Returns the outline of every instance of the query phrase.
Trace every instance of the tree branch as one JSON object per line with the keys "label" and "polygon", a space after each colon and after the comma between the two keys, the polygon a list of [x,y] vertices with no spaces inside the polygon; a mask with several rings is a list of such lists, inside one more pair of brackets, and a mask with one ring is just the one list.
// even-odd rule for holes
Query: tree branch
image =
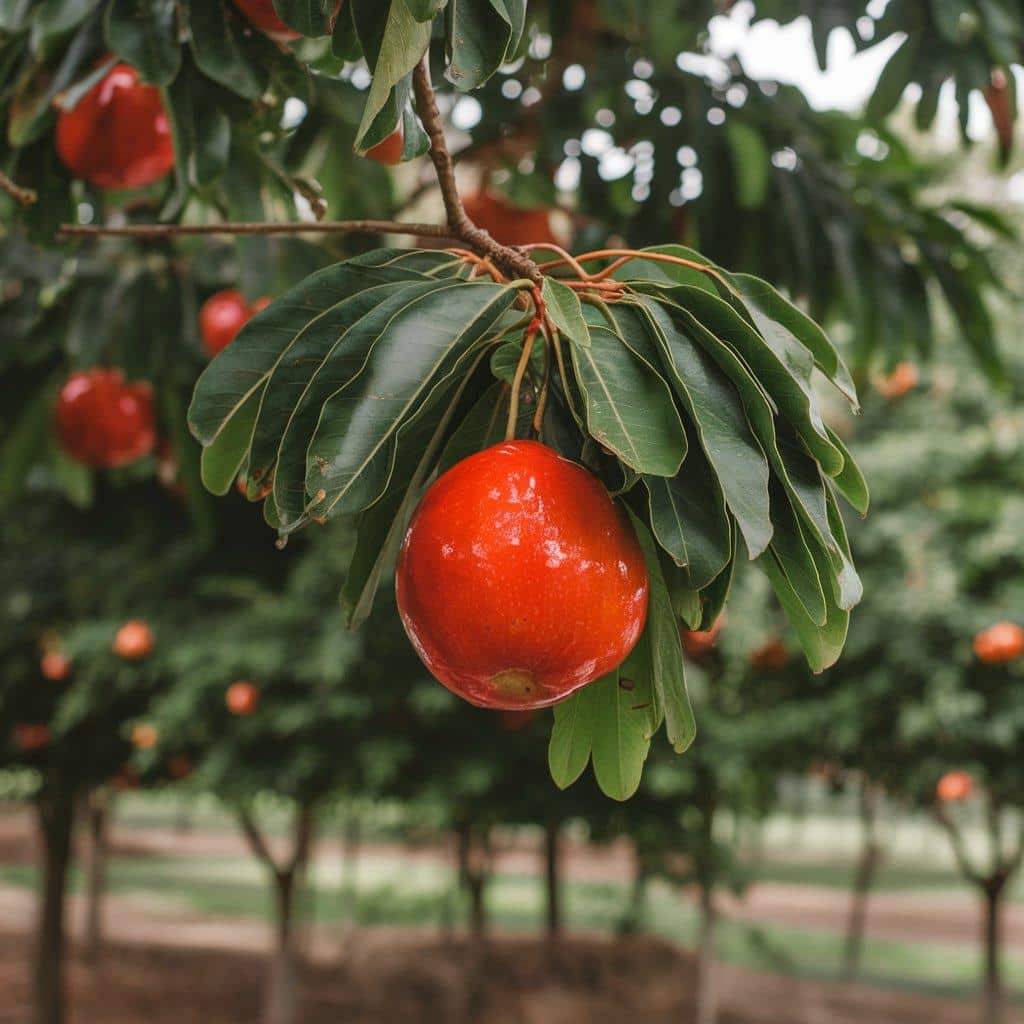
{"label": "tree branch", "polygon": [[0,192],[1,190],[20,204],[26,206],[34,204],[38,198],[37,192],[32,189],[21,186],[12,181],[7,175],[0,171]]}
{"label": "tree branch", "polygon": [[246,809],[240,807],[237,811],[237,817],[242,831],[254,855],[269,867],[275,875],[280,875],[281,871],[254,819]]}
{"label": "tree branch", "polygon": [[443,125],[430,75],[428,50],[413,72],[413,85],[417,110],[430,141],[430,157],[434,166],[446,212],[448,227],[455,236],[514,278],[521,278],[540,283],[542,277],[540,269],[532,259],[518,250],[498,243],[489,233],[475,225],[466,212],[457,188],[454,165],[445,137]]}
{"label": "tree branch", "polygon": [[348,221],[298,222],[226,222],[214,224],[158,224],[113,226],[62,224],[57,233],[58,239],[101,236],[139,238],[154,238],[201,235],[272,235],[305,233],[324,234],[367,233],[386,233],[435,238],[452,241],[463,241],[443,225],[395,222],[383,220],[354,220]]}
{"label": "tree branch", "polygon": [[299,806],[296,813],[295,828],[295,842],[289,866],[287,870],[293,872],[306,864],[312,843],[314,816],[313,818],[314,806],[312,801],[306,801]]}
{"label": "tree branch", "polygon": [[934,816],[947,833],[952,847],[955,859],[964,877],[976,885],[981,885],[984,881],[983,875],[973,867],[968,856],[962,834],[943,806],[937,804],[934,810]]}

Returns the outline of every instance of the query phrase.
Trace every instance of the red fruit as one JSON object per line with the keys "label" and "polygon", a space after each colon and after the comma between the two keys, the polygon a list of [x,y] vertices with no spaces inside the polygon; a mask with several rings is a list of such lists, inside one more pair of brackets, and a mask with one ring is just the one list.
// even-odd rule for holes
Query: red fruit
{"label": "red fruit", "polygon": [[193,767],[190,759],[185,755],[177,755],[169,760],[168,765],[168,774],[172,779],[179,780],[186,778],[192,773]]}
{"label": "red fruit", "polygon": [[131,735],[132,744],[139,750],[148,750],[155,747],[159,739],[159,734],[156,728],[152,725],[148,723],[140,723],[133,727]]}
{"label": "red fruit", "polygon": [[44,724],[27,724],[21,723],[14,726],[13,733],[13,739],[16,746],[23,751],[30,752],[39,750],[47,746],[52,738],[49,728]]}
{"label": "red fruit", "polygon": [[[272,0],[234,0],[235,6],[242,11],[251,24],[276,42],[287,43],[302,37],[300,33],[288,27],[277,14]],[[341,6],[342,0],[337,0],[331,22],[332,28]]]}
{"label": "red fruit", "polygon": [[56,428],[60,446],[68,456],[77,461],[96,468],[114,468],[129,464],[150,453],[157,443],[151,386],[146,382],[126,383],[119,369],[97,369],[73,374],[62,387],[55,410]]}
{"label": "red fruit", "polygon": [[680,634],[684,649],[691,657],[698,659],[706,656],[714,650],[724,621],[720,617],[709,630],[699,631],[681,630]]}
{"label": "red fruit", "polygon": [[1002,664],[1012,661],[1024,654],[1024,628],[1012,622],[999,622],[977,634],[973,643],[973,648],[978,658],[983,662],[989,664]]}
{"label": "red fruit", "polygon": [[253,302],[250,307],[250,316],[254,316],[258,313],[261,312],[271,304],[273,300],[270,296],[262,296]]}
{"label": "red fruit", "polygon": [[228,687],[225,696],[226,705],[232,714],[239,716],[247,716],[252,714],[257,708],[259,701],[259,691],[255,685],[246,681],[237,681]]}
{"label": "red fruit", "polygon": [[49,651],[43,655],[40,666],[41,674],[50,681],[61,681],[67,678],[71,670],[71,662],[69,658],[58,651]]}
{"label": "red fruit", "polygon": [[903,397],[917,386],[919,379],[918,368],[911,362],[902,362],[896,365],[890,374],[875,381],[875,388],[877,392],[885,397],[892,399]]}
{"label": "red fruit", "polygon": [[400,164],[404,147],[404,128],[400,122],[399,127],[381,142],[367,150],[366,157],[383,165],[395,165]]}
{"label": "red fruit", "polygon": [[536,243],[559,244],[551,226],[549,209],[543,208],[520,208],[502,197],[485,191],[466,196],[463,202],[467,214],[477,226],[484,229],[497,241],[510,246],[518,246]]}
{"label": "red fruit", "polygon": [[202,305],[199,315],[199,323],[200,333],[204,348],[211,357],[215,356],[229,344],[253,314],[240,292],[234,289],[225,289],[210,296]]}
{"label": "red fruit", "polygon": [[951,771],[942,776],[936,787],[936,794],[939,800],[944,803],[957,802],[968,799],[972,795],[974,788],[974,780],[970,774],[963,771]]}
{"label": "red fruit", "polygon": [[132,764],[125,764],[111,780],[111,783],[116,790],[123,792],[138,789],[140,784],[140,779],[137,771]]}
{"label": "red fruit", "polygon": [[137,70],[126,64],[117,64],[97,84],[92,87],[72,110],[61,112],[56,125],[56,146],[61,160],[74,175],[101,189],[140,188],[161,179],[174,168],[174,152],[169,123],[158,88],[141,84]]}
{"label": "red fruit", "polygon": [[781,670],[789,664],[790,654],[787,648],[778,638],[772,637],[750,654],[750,663],[753,667],[773,671]]}
{"label": "red fruit", "polygon": [[407,531],[399,559],[396,582],[398,608],[407,633],[424,663],[445,686],[474,704],[497,709],[524,710],[552,705],[621,664],[642,633],[647,611],[648,579],[641,549],[627,519],[592,475],[543,445],[528,440],[501,443],[468,458],[441,476],[425,494]]}
{"label": "red fruit", "polygon": [[138,660],[146,657],[152,652],[154,645],[154,638],[151,630],[145,622],[138,620],[132,620],[120,627],[115,636],[112,646],[112,650],[117,656],[129,660]]}

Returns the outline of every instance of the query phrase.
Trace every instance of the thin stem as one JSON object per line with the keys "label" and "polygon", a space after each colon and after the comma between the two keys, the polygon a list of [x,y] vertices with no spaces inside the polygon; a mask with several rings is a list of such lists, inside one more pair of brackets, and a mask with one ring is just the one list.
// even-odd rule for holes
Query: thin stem
{"label": "thin stem", "polygon": [[544,336],[546,349],[543,381],[539,393],[534,417],[532,423],[533,433],[539,437],[541,430],[548,397],[551,373],[552,344],[549,329],[546,323],[541,321],[541,329]]}
{"label": "thin stem", "polygon": [[26,206],[34,204],[38,198],[36,190],[19,185],[10,179],[7,175],[0,171],[0,191],[2,191],[20,204]]}
{"label": "thin stem", "polygon": [[[589,278],[594,281],[604,280],[619,267],[634,259],[641,259],[668,263],[696,270],[714,278],[730,291],[736,291],[733,287],[717,269],[697,261],[662,253],[615,248],[593,251],[574,257],[577,262],[584,263],[602,259],[620,257],[611,264]],[[542,271],[566,264],[567,260],[562,258],[539,265]]]}
{"label": "thin stem", "polygon": [[569,383],[563,354],[561,346],[560,335],[557,329],[553,329],[551,333],[552,343],[566,400],[571,412],[575,418],[579,419],[579,414],[575,408],[569,387]]}
{"label": "thin stem", "polygon": [[520,391],[536,336],[541,327],[542,322],[539,316],[535,316],[531,321],[527,330],[521,355],[516,370],[512,384],[505,440],[510,441],[515,439],[518,416],[519,398]]}
{"label": "thin stem", "polygon": [[382,220],[353,220],[348,221],[294,222],[228,222],[213,224],[159,224],[114,226],[63,224],[57,232],[58,239],[102,236],[140,238],[153,238],[201,235],[268,235],[310,233],[320,234],[345,233],[386,233],[456,240],[447,227],[441,225],[397,222]]}
{"label": "thin stem", "polygon": [[544,242],[540,243],[532,243],[519,247],[525,252],[531,253],[536,250],[546,250],[554,252],[567,264],[576,272],[581,279],[588,279],[590,276],[576,258],[563,248],[550,242]]}

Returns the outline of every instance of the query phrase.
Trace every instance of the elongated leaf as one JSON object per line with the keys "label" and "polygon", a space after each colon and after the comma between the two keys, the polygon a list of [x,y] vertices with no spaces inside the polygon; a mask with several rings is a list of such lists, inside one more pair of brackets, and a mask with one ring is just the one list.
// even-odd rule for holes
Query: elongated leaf
{"label": "elongated leaf", "polygon": [[842,471],[833,478],[833,482],[850,504],[863,516],[867,514],[870,502],[869,489],[866,481],[842,440],[836,433],[829,428],[829,434],[833,444],[844,454],[844,466]]}
{"label": "elongated leaf", "polygon": [[181,64],[181,51],[177,37],[177,5],[175,0],[112,0],[107,10],[105,22],[105,35],[108,46],[119,57],[137,69],[145,80],[156,85],[167,85],[175,79]]}
{"label": "elongated leaf", "polygon": [[278,15],[285,24],[305,36],[315,37],[330,34],[333,28],[335,0],[274,0],[274,7]]}
{"label": "elongated leaf", "polygon": [[191,27],[190,43],[196,64],[204,74],[238,95],[251,100],[258,99],[266,89],[268,76],[258,62],[251,59],[243,40],[241,19],[229,10],[229,5],[218,0],[193,4],[189,8]]}
{"label": "elongated leaf", "polygon": [[866,116],[871,121],[881,121],[896,108],[910,79],[920,40],[920,36],[912,34],[903,41],[885,65],[867,105]]}
{"label": "elongated leaf", "polygon": [[653,367],[624,345],[618,336],[606,327],[590,325],[590,346],[571,345],[572,362],[585,402],[588,431],[598,443],[612,451],[627,465],[639,472],[660,476],[673,476],[678,471],[686,452],[686,435],[668,387]]}
{"label": "elongated leaf", "polygon": [[727,503],[739,526],[752,558],[764,550],[771,538],[772,530],[768,492],[769,468],[761,447],[750,431],[740,397],[729,381],[718,370],[713,361],[678,328],[667,309],[655,300],[644,298],[641,303],[651,322],[653,335],[662,348],[664,362],[680,399],[696,428],[706,455],[717,476]]}
{"label": "elongated leaf", "polygon": [[792,591],[800,602],[808,618],[819,627],[826,622],[827,611],[823,586],[799,522],[781,488],[777,486],[773,490],[772,510],[775,529],[771,546],[771,550]]}
{"label": "elongated leaf", "polygon": [[542,296],[546,305],[548,314],[558,331],[575,344],[586,347],[591,343],[579,297],[571,289],[549,277],[545,277],[542,288]]}
{"label": "elongated leaf", "polygon": [[650,748],[650,737],[648,716],[649,696],[646,704],[638,694],[643,667],[638,654],[631,654],[619,669],[591,683],[587,688],[590,707],[591,753],[595,778],[602,792],[612,799],[624,801],[634,794],[640,783],[644,764]]}
{"label": "elongated leaf", "polygon": [[549,768],[553,780],[560,789],[566,789],[580,777],[589,762],[592,748],[591,701],[591,687],[585,687],[553,708],[554,720],[548,751]]}
{"label": "elongated leaf", "polygon": [[708,260],[695,251],[679,245],[653,246],[640,251],[638,256],[627,260],[612,273],[613,278],[620,281],[639,282],[670,286],[684,284],[703,289],[712,294],[717,294],[713,279],[708,273],[695,268],[650,257],[644,258],[643,253],[658,254],[686,260],[709,267],[713,266]]}
{"label": "elongated leaf", "polygon": [[227,493],[245,463],[259,404],[259,392],[253,392],[244,401],[227,425],[210,444],[203,449],[201,460],[201,475],[204,486],[214,494],[222,495]]}
{"label": "elongated leaf", "polygon": [[445,10],[449,64],[446,75],[459,90],[468,91],[481,87],[515,51],[525,24],[526,0],[450,0]]}
{"label": "elongated leaf", "polygon": [[372,356],[362,374],[325,403],[307,458],[306,489],[323,513],[334,515],[357,511],[376,500],[390,475],[391,466],[387,448],[418,399],[451,370],[456,362],[487,336],[494,322],[515,301],[515,290],[484,282],[442,282],[413,302],[389,321],[374,344]]}

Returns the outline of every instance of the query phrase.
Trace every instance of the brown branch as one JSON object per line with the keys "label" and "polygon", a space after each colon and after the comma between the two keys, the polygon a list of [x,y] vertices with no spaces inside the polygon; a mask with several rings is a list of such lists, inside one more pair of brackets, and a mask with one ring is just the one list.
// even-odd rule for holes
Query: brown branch
{"label": "brown branch", "polygon": [[296,222],[226,222],[215,224],[156,224],[115,226],[62,224],[57,233],[58,239],[105,236],[147,239],[180,236],[207,235],[269,235],[307,233],[323,234],[368,233],[386,233],[428,237],[454,241],[462,240],[443,225],[396,222],[381,220],[354,220],[348,221]]}
{"label": "brown branch", "polygon": [[311,801],[302,803],[297,809],[295,824],[295,842],[290,862],[287,871],[294,872],[300,868],[304,867],[308,859],[313,837],[314,817],[314,806]]}
{"label": "brown branch", "polygon": [[984,876],[971,864],[962,833],[943,806],[936,804],[933,810],[934,817],[947,833],[958,866],[964,877],[974,884],[979,885],[983,884]]}
{"label": "brown branch", "polygon": [[428,51],[414,70],[413,85],[417,110],[430,141],[430,157],[434,166],[446,212],[448,227],[458,238],[514,278],[525,279],[539,283],[542,277],[540,269],[534,261],[519,250],[500,244],[487,232],[475,225],[466,212],[457,188],[453,161],[445,139],[444,128],[430,76]]}
{"label": "brown branch", "polygon": [[254,855],[269,867],[275,875],[281,874],[281,870],[254,819],[247,810],[240,807],[237,811],[237,817],[243,833]]}
{"label": "brown branch", "polygon": [[26,206],[31,205],[37,202],[38,196],[35,190],[21,186],[12,181],[7,175],[0,171],[0,192],[1,190],[20,204]]}

